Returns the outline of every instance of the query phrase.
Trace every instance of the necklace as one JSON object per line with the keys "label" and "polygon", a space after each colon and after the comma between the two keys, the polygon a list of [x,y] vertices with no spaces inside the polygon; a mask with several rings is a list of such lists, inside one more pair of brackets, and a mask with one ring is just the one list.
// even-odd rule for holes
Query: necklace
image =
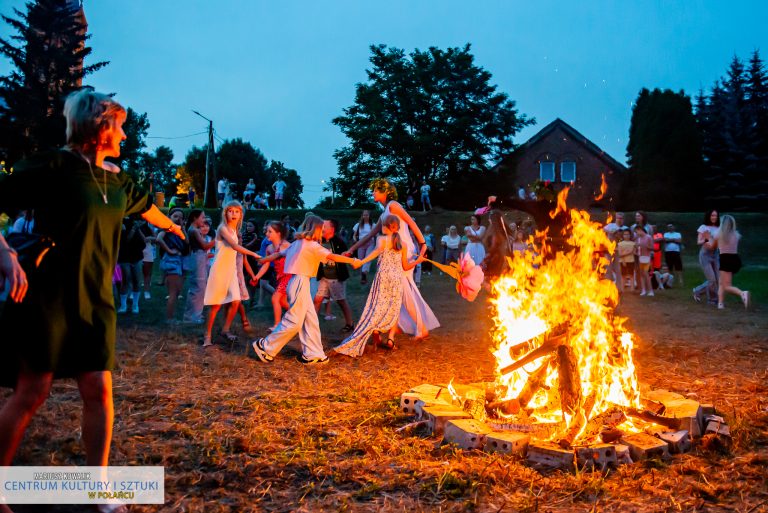
{"label": "necklace", "polygon": [[66,148],[74,153],[75,153],[87,163],[91,176],[99,191],[105,205],[108,204],[108,199],[107,194],[108,190],[107,185],[106,170],[102,167],[103,173],[103,181],[104,185],[103,190],[96,177],[92,167],[90,160],[79,151],[77,150],[73,150],[69,147]]}

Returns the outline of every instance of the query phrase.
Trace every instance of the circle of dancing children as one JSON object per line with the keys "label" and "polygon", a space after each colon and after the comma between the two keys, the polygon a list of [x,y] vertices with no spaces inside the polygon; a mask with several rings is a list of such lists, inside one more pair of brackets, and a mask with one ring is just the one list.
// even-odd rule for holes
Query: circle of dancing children
{"label": "circle of dancing children", "polygon": [[238,201],[233,200],[225,203],[222,214],[222,219],[216,233],[216,252],[207,283],[204,298],[204,304],[211,306],[206,324],[206,330],[203,340],[203,347],[212,347],[211,333],[215,318],[222,305],[230,304],[220,336],[231,342],[236,341],[236,336],[230,333],[229,329],[236,314],[241,300],[241,289],[237,269],[237,254],[250,255],[259,258],[257,254],[239,245],[237,236],[242,224],[244,209]]}
{"label": "circle of dancing children", "polygon": [[287,285],[287,296],[289,308],[276,327],[267,337],[255,340],[250,346],[258,359],[269,364],[285,345],[298,333],[303,352],[297,359],[304,364],[319,364],[326,363],[328,359],[323,350],[318,320],[310,290],[310,279],[316,275],[319,265],[327,260],[351,264],[360,261],[345,256],[332,253],[318,242],[322,239],[323,219],[311,214],[305,218],[302,232],[296,233],[294,242],[287,248],[262,259],[263,264],[285,256],[284,272],[293,275]]}
{"label": "circle of dancing children", "polygon": [[[394,349],[394,338],[403,297],[404,272],[411,270],[425,258],[417,254],[412,260],[407,249],[399,237],[400,221],[397,216],[389,215],[382,222],[382,236],[378,238],[375,249],[364,259],[353,265],[357,268],[378,257],[377,270],[362,313],[357,325],[349,337],[332,350],[338,353],[354,357],[362,356],[368,338],[373,334],[374,344],[387,349]],[[380,333],[387,333],[387,338],[381,341]]]}

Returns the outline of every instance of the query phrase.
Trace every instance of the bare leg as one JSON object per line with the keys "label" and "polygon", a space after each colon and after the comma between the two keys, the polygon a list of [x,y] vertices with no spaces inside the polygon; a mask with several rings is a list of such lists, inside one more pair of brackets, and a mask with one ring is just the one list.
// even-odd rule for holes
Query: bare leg
{"label": "bare leg", "polygon": [[229,333],[230,328],[236,314],[237,314],[239,305],[240,305],[240,301],[233,301],[230,305],[225,318],[225,322],[222,331],[224,333]]}
{"label": "bare leg", "polygon": [[346,326],[347,325],[353,325],[352,313],[348,303],[345,299],[336,301],[341,308],[344,316]]}
{"label": "bare leg", "polygon": [[273,326],[277,326],[279,323],[282,316],[282,307],[281,303],[282,303],[281,299],[285,300],[284,299],[284,295],[275,293],[272,297],[271,301],[273,308],[274,322]]}
{"label": "bare leg", "polygon": [[36,411],[48,397],[54,373],[33,373],[26,371],[20,371],[15,389],[0,411],[0,466],[9,466],[23,438],[24,433]]}
{"label": "bare leg", "polygon": [[221,307],[221,305],[211,305],[209,310],[209,314],[206,323],[206,332],[205,337],[207,341],[211,339],[212,328],[217,314]]}
{"label": "bare leg", "polygon": [[78,386],[83,402],[82,434],[86,452],[86,461],[88,466],[104,466],[108,465],[109,451],[111,442],[114,411],[112,393],[112,377],[110,371],[96,371],[80,374],[77,379]]}
{"label": "bare leg", "polygon": [[167,301],[166,316],[166,320],[173,320],[175,313],[175,308],[178,298],[183,286],[183,276],[175,275],[169,275],[166,277],[166,281],[168,288],[168,292],[169,296]]}

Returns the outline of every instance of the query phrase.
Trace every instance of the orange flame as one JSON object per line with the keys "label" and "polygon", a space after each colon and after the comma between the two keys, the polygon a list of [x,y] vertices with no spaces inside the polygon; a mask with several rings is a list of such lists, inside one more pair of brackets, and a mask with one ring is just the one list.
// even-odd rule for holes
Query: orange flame
{"label": "orange flame", "polygon": [[[602,278],[608,261],[599,255],[606,249],[611,253],[615,246],[598,223],[591,221],[589,214],[578,210],[566,210],[566,188],[559,196],[553,217],[563,211],[570,217],[565,234],[571,249],[566,252],[554,253],[546,244],[546,231],[538,232],[533,241],[538,253],[529,252],[510,260],[510,271],[493,283],[495,316],[494,341],[496,346],[493,352],[497,360],[496,397],[503,400],[518,399],[530,377],[540,369],[546,373],[538,389],[526,404],[520,404],[522,415],[535,422],[561,422],[561,427],[552,438],[557,438],[569,431],[574,440],[583,434],[590,419],[616,406],[640,408],[640,396],[633,358],[632,334],[624,328],[625,319],[615,316],[613,310],[618,301],[618,293],[614,283]],[[559,393],[557,352],[547,352],[518,369],[507,373],[501,371],[544,343],[552,329],[566,327],[566,335],[559,344],[567,346],[572,354],[577,375],[578,407],[569,413],[562,408],[563,400]]]}
{"label": "orange flame", "polygon": [[600,193],[596,198],[595,196],[595,201],[599,201],[604,197],[606,192],[608,188],[607,183],[605,179],[605,173],[601,174],[601,180]]}

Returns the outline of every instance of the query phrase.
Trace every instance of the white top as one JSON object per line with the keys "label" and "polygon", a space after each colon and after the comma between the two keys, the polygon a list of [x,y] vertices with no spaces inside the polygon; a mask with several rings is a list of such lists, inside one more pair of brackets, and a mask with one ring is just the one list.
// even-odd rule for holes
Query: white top
{"label": "white top", "polygon": [[616,222],[612,222],[607,224],[603,228],[606,233],[610,235],[614,235],[617,231],[622,230],[628,229],[628,227],[624,225],[620,226]]}
{"label": "white top", "polygon": [[457,235],[455,237],[451,237],[448,235],[444,235],[441,239],[441,243],[445,244],[447,248],[452,249],[458,249],[461,241],[461,237]]}
{"label": "white top", "polygon": [[274,191],[279,194],[283,194],[284,190],[286,189],[287,185],[284,181],[280,180],[278,180],[272,186]]}
{"label": "white top", "polygon": [[300,239],[295,241],[285,250],[281,252],[286,257],[284,268],[284,273],[311,277],[315,277],[317,273],[319,265],[324,262],[331,251],[321,245],[315,241],[304,239]]}
{"label": "white top", "polygon": [[256,187],[255,183],[253,183],[249,182],[246,186],[245,190],[248,191],[255,191]]}
{"label": "white top", "polygon": [[526,196],[525,189],[521,187],[518,191],[518,195],[519,199],[524,200],[526,199]]}
{"label": "white top", "polygon": [[[676,242],[666,242],[665,247],[665,251],[680,252],[680,244]],[[673,239],[680,240],[682,235],[678,232],[664,232],[663,236],[665,240],[669,239]]]}
{"label": "white top", "polygon": [[429,185],[425,184],[420,187],[420,191],[422,195],[428,195],[431,189]]}
{"label": "white top", "polygon": [[217,185],[217,192],[220,194],[224,194],[228,191],[226,191],[227,187],[227,183],[224,179],[220,179]]}
{"label": "white top", "polygon": [[[357,241],[362,239],[369,234],[372,229],[372,225],[370,223],[366,224],[360,225],[360,223],[356,223],[352,229],[352,233],[356,235]],[[357,231],[359,226],[359,234]]]}
{"label": "white top", "polygon": [[[465,234],[474,236],[480,238],[482,238],[486,231],[486,227],[481,225],[475,230],[471,225],[464,228]],[[478,240],[478,242],[470,241],[470,243],[480,243]]]}

